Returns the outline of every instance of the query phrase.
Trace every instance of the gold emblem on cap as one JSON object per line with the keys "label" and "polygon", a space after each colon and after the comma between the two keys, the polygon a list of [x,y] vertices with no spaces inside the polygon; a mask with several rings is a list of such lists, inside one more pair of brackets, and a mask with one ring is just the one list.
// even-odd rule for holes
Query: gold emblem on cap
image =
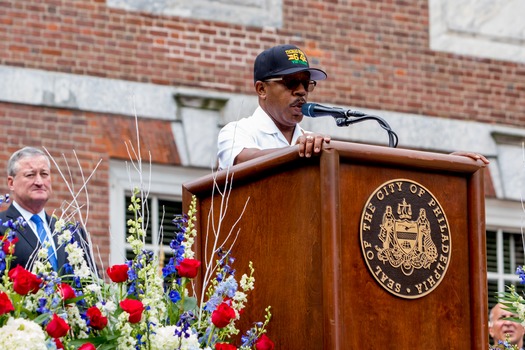
{"label": "gold emblem on cap", "polygon": [[301,63],[299,62],[307,63],[306,55],[299,49],[289,49],[285,51],[290,61],[294,61],[294,63]]}

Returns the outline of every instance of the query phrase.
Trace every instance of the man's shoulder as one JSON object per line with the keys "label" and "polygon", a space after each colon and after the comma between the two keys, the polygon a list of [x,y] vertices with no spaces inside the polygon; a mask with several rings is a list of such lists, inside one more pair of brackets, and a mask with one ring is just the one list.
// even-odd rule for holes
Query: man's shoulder
{"label": "man's shoulder", "polygon": [[22,216],[16,208],[11,204],[4,210],[0,212],[0,221],[1,219],[0,228],[0,233],[4,233],[7,228],[7,227],[3,225],[6,221],[10,220],[14,220],[21,216]]}
{"label": "man's shoulder", "polygon": [[226,126],[230,126],[230,127],[239,125],[242,126],[248,126],[252,125],[258,121],[259,117],[255,115],[251,115],[251,116],[244,117],[237,120],[232,121],[226,124]]}
{"label": "man's shoulder", "polygon": [[18,210],[13,206],[13,203],[6,207],[8,208],[4,208],[4,210],[0,211],[0,218],[4,219],[7,218],[16,218],[20,216],[22,216]]}
{"label": "man's shoulder", "polygon": [[230,122],[224,126],[221,130],[219,134],[219,140],[223,137],[231,138],[233,134],[237,134],[252,135],[260,133],[260,124],[254,116],[250,116],[238,120]]}

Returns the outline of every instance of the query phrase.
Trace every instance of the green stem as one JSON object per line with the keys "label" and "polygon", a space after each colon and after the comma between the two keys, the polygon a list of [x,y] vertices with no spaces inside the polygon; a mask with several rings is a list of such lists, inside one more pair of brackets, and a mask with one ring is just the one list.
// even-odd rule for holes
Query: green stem
{"label": "green stem", "polygon": [[206,345],[209,346],[210,346],[210,345],[212,338],[214,332],[216,327],[213,325],[208,338],[207,343]]}

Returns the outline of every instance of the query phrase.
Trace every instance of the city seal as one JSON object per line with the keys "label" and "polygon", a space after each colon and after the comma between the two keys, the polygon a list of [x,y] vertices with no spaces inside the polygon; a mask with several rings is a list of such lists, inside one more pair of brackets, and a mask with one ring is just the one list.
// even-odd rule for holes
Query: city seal
{"label": "city seal", "polygon": [[451,243],[451,235],[445,212],[437,199],[428,189],[416,182],[406,179],[394,179],[379,186],[370,196],[363,209],[360,222],[360,240],[363,256],[371,274],[380,285],[389,292],[401,298],[414,299],[422,297],[432,292],[443,280],[450,262]]}

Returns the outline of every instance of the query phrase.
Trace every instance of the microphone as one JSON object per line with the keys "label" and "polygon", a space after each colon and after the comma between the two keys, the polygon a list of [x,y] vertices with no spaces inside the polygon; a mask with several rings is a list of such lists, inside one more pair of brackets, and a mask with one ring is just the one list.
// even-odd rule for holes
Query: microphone
{"label": "microphone", "polygon": [[397,147],[398,141],[398,136],[391,128],[389,124],[381,117],[364,113],[359,111],[347,110],[337,107],[329,107],[314,103],[305,103],[302,107],[302,114],[305,116],[315,118],[329,116],[335,118],[336,125],[340,127],[346,126],[367,120],[375,120],[383,129],[387,131],[389,140],[389,147]]}
{"label": "microphone", "polygon": [[336,118],[355,117],[359,117],[367,115],[362,112],[350,110],[346,110],[342,108],[336,107],[329,107],[314,103],[307,103],[302,106],[302,112],[304,116],[315,118],[320,117],[330,116]]}

